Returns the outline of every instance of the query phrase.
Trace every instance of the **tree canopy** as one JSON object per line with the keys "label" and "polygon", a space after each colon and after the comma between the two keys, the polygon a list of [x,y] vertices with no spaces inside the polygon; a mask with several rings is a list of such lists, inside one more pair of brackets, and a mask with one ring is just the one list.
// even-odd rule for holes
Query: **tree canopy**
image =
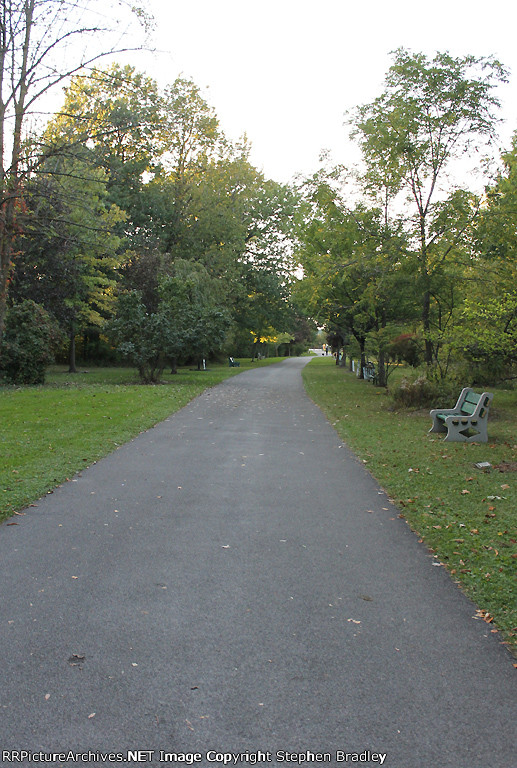
{"label": "tree canopy", "polygon": [[[507,79],[506,69],[493,57],[453,57],[447,53],[438,53],[432,58],[402,48],[394,52],[381,95],[369,103],[358,107],[350,117],[351,132],[362,152],[362,164],[357,172],[337,168],[319,173],[301,188],[305,201],[299,221],[298,257],[305,274],[298,290],[307,308],[332,332],[356,337],[361,352],[368,347],[379,359],[382,367],[390,342],[400,334],[420,340],[429,376],[448,376],[451,362],[468,364],[477,356],[505,347],[507,362],[512,344],[514,303],[511,286],[515,263],[512,248],[513,150],[504,156],[504,169],[496,184],[483,193],[465,186],[465,172],[479,169],[496,135],[499,102],[496,87]],[[355,180],[355,190],[351,192],[343,181]],[[490,316],[493,321],[490,330],[484,320]]]}
{"label": "tree canopy", "polygon": [[[137,367],[143,380],[157,381],[166,364],[174,368],[178,360],[198,362],[212,355],[256,354],[261,344],[309,340],[312,322],[324,326],[336,350],[347,347],[364,362],[370,353],[379,361],[378,384],[386,383],[385,361],[403,356],[416,365],[423,357],[429,376],[447,377],[451,364],[467,366],[472,378],[491,360],[505,376],[516,362],[515,232],[516,140],[503,157],[499,175],[481,191],[465,183],[465,169],[479,166],[497,131],[497,86],[508,78],[505,68],[493,57],[454,56],[438,52],[433,58],[401,48],[394,52],[381,95],[354,111],[348,120],[363,155],[360,169],[326,168],[294,187],[270,180],[251,163],[249,140],[229,141],[205,92],[190,78],[178,77],[163,88],[134,66],[113,63],[103,69],[99,59],[108,48],[109,37],[79,50],[66,67],[44,68],[66,45],[98,35],[97,2],[86,2],[81,29],[65,13],[76,5],[48,0],[12,0],[3,6],[14,26],[4,30],[0,114],[3,148],[13,152],[3,169],[0,233],[0,336],[6,307],[29,301],[39,303],[70,340],[70,369],[74,369],[74,344],[81,333],[107,334],[115,349]],[[66,84],[62,108],[32,137],[24,128],[28,111],[36,99],[57,83]],[[9,140],[6,125],[15,126]]]}

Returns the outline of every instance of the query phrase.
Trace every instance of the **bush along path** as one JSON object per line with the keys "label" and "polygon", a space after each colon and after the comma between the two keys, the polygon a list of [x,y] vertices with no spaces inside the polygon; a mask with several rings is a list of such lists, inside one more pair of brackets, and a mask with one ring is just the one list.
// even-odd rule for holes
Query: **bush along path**
{"label": "bush along path", "polygon": [[[489,442],[484,444],[445,443],[440,435],[428,435],[431,422],[427,411],[394,410],[386,391],[374,387],[343,368],[336,367],[331,359],[314,359],[303,371],[304,382],[309,395],[322,409],[339,434],[356,453],[401,510],[401,514],[434,554],[437,566],[445,567],[453,578],[478,606],[477,617],[491,625],[493,632],[500,632],[502,640],[517,657],[517,606],[515,577],[517,570],[517,427],[517,391],[496,389],[488,425]],[[476,467],[480,462],[489,462],[488,471]]]}

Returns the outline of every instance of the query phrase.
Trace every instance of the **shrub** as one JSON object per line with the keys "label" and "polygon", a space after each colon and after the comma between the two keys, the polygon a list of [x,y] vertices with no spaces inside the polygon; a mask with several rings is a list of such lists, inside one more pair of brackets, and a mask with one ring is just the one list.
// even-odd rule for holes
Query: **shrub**
{"label": "shrub", "polygon": [[0,378],[4,383],[13,384],[44,384],[46,368],[54,360],[54,352],[60,339],[59,331],[56,323],[45,309],[31,300],[26,300],[8,309],[6,316],[5,327],[0,348]]}
{"label": "shrub", "polygon": [[458,385],[453,381],[439,381],[431,380],[422,374],[415,378],[403,378],[398,385],[394,386],[390,392],[396,406],[410,408],[420,408],[447,407],[447,403],[452,407],[456,401],[459,393]]}
{"label": "shrub", "polygon": [[169,325],[163,313],[158,312],[149,314],[138,291],[131,291],[119,297],[116,316],[106,324],[105,329],[108,337],[124,360],[136,368],[143,383],[158,383],[166,363],[165,349],[170,330]]}
{"label": "shrub", "polygon": [[403,362],[412,367],[417,367],[422,363],[423,357],[423,352],[421,342],[415,334],[402,334],[391,340],[387,348],[387,352],[390,359],[395,360],[400,363]]}

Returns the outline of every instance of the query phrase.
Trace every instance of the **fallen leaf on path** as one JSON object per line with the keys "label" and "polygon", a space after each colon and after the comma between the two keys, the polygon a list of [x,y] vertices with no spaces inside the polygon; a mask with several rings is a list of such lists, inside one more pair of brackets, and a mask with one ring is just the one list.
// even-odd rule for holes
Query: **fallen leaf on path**
{"label": "fallen leaf on path", "polygon": [[491,623],[494,620],[492,616],[486,611],[482,609],[477,609],[476,612],[475,616],[473,618],[477,619],[481,619],[487,623]]}

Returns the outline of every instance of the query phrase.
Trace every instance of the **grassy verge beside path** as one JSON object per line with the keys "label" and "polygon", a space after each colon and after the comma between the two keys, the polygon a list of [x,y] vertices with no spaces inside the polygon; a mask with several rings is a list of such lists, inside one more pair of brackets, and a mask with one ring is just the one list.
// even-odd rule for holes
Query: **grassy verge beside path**
{"label": "grassy verge beside path", "polygon": [[[407,521],[434,553],[437,562],[441,563],[478,606],[478,616],[500,631],[512,652],[517,656],[517,471],[517,390],[491,389],[495,393],[488,426],[489,442],[484,444],[445,443],[440,436],[427,434],[431,424],[428,412],[392,411],[386,393],[334,364],[333,359],[315,358],[303,371],[304,382],[309,395],[322,409],[343,439],[364,462],[373,475],[399,507]],[[487,460],[494,468],[488,472],[480,471],[474,464]],[[437,403],[436,407],[447,407],[447,403]]]}
{"label": "grassy verge beside path", "polygon": [[177,375],[165,375],[161,385],[140,385],[134,369],[125,368],[95,368],[69,375],[64,368],[52,368],[43,387],[0,387],[0,520],[7,518],[86,467],[181,408],[203,391],[229,377],[248,369],[277,362],[282,358],[271,358],[252,363],[242,360],[240,368],[230,368],[226,365],[213,365],[206,371],[179,370]]}

